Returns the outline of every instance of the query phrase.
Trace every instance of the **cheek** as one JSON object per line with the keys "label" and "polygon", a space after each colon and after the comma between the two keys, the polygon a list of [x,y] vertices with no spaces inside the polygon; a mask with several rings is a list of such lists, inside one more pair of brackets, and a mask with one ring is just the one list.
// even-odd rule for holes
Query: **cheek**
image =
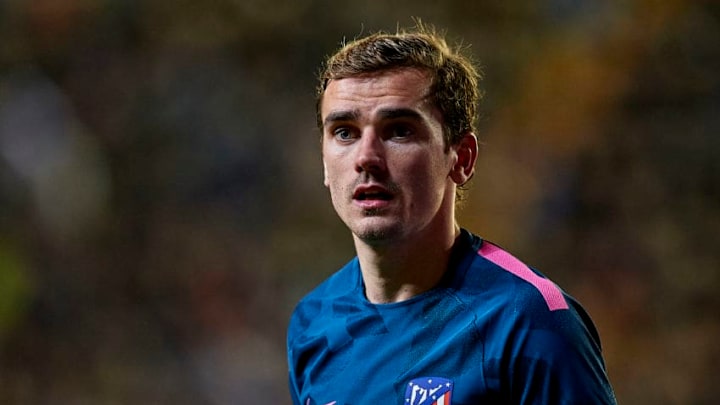
{"label": "cheek", "polygon": [[422,207],[427,208],[428,206],[437,207],[444,200],[450,181],[448,165],[446,161],[426,156],[424,161],[421,161],[408,168],[407,172],[409,176],[406,180],[410,187],[410,198],[411,206],[418,208]]}
{"label": "cheek", "polygon": [[328,159],[327,157],[323,157],[323,180],[326,187],[332,188],[334,183],[336,183],[339,171],[337,159]]}
{"label": "cheek", "polygon": [[326,187],[330,186],[329,185],[328,178],[328,172],[326,163],[323,160],[323,182]]}
{"label": "cheek", "polygon": [[419,186],[425,186],[427,192],[436,191],[445,181],[448,177],[450,172],[448,160],[430,155],[415,159],[403,170],[409,177],[409,181]]}
{"label": "cheek", "polygon": [[324,184],[328,189],[330,193],[332,200],[334,201],[339,198],[342,194],[344,189],[342,182],[338,176],[338,171],[330,164],[324,164]]}

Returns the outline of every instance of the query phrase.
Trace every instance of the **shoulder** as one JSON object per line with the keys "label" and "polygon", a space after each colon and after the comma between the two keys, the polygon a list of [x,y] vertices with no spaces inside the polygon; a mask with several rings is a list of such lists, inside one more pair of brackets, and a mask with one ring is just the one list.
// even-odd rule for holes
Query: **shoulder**
{"label": "shoulder", "polygon": [[509,252],[492,242],[483,240],[475,245],[474,259],[465,274],[461,291],[465,292],[466,298],[476,310],[494,312],[496,321],[491,324],[496,330],[505,333],[514,333],[509,329],[525,328],[531,330],[547,330],[567,335],[570,339],[579,337],[583,340],[590,338],[591,343],[599,348],[600,344],[594,325],[582,307],[576,300],[543,274],[532,268]]}
{"label": "shoulder", "polygon": [[549,279],[497,245],[484,241],[477,246],[474,259],[465,274],[461,291],[465,291],[464,299],[475,309],[478,328],[485,344],[485,355],[491,374],[500,376],[497,388],[515,399],[522,398],[529,403],[557,403],[558,398],[575,398],[580,403],[613,403],[613,396],[605,371],[598,334],[592,321],[578,302]]}
{"label": "shoulder", "polygon": [[599,355],[601,348],[599,336],[593,322],[579,303],[548,278],[496,244],[477,238],[464,268],[459,269],[453,294],[475,313],[476,326],[481,336],[485,337],[486,350],[500,354],[508,350],[508,346],[520,345],[541,357],[550,353],[542,347],[550,338],[558,349],[562,346],[567,350],[581,349]]}
{"label": "shoulder", "polygon": [[[534,270],[512,254],[495,244],[471,234],[472,241],[465,250],[464,259],[459,262],[452,281],[452,288],[461,300],[471,307],[483,312],[492,311],[507,312],[516,316],[531,314],[559,312],[570,308],[569,297],[554,283],[538,271]],[[509,314],[503,314],[504,318]]]}
{"label": "shoulder", "polygon": [[573,310],[573,299],[558,286],[544,275],[496,244],[476,236],[469,248],[464,263],[461,263],[454,281],[457,293],[474,306],[480,305],[484,311],[489,306],[509,310],[517,315],[528,313],[534,316],[544,313],[560,313],[566,310]]}
{"label": "shoulder", "polygon": [[540,273],[536,271],[507,251],[490,241],[483,241],[477,252],[480,264],[490,268],[502,275],[507,287],[512,286],[513,293],[513,299],[522,298],[524,302],[546,307],[549,312],[568,309],[569,305],[565,294],[557,285]]}
{"label": "shoulder", "polygon": [[354,258],[304,296],[297,304],[291,316],[289,328],[289,335],[306,328],[310,323],[329,311],[332,303],[336,302],[342,297],[349,297],[353,296],[358,288],[360,288],[359,275],[359,267],[357,262],[357,258]]}

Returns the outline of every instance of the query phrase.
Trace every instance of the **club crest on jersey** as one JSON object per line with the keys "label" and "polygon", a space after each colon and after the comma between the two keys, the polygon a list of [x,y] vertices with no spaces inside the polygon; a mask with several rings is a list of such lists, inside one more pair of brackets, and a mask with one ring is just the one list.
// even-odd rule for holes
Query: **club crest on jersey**
{"label": "club crest on jersey", "polygon": [[411,380],[408,384],[405,393],[405,405],[451,405],[451,397],[453,386],[453,382],[447,379],[439,377],[422,377]]}

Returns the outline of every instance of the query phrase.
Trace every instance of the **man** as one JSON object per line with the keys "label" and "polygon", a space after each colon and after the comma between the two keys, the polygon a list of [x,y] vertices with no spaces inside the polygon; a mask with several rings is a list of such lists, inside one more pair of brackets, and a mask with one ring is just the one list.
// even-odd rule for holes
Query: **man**
{"label": "man", "polygon": [[295,404],[406,404],[410,405],[529,404],[615,404],[614,395],[607,378],[595,327],[580,305],[557,286],[497,246],[459,227],[454,216],[458,190],[472,177],[479,145],[473,129],[479,95],[477,72],[467,59],[449,48],[441,36],[421,26],[412,31],[393,34],[377,33],[347,44],[329,58],[320,77],[317,110],[321,132],[325,184],[329,189],[334,208],[352,233],[357,256],[304,298],[293,313],[288,332],[288,354],[291,398]]}

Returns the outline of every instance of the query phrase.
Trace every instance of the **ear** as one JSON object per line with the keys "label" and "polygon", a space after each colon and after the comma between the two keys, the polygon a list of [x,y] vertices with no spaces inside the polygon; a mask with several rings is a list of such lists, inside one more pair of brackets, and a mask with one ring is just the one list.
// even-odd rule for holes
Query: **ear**
{"label": "ear", "polygon": [[474,169],[478,154],[478,143],[476,135],[471,132],[467,132],[463,137],[458,144],[453,147],[455,151],[457,158],[452,168],[451,169],[450,176],[454,183],[460,186],[468,182],[472,177],[474,173]]}

